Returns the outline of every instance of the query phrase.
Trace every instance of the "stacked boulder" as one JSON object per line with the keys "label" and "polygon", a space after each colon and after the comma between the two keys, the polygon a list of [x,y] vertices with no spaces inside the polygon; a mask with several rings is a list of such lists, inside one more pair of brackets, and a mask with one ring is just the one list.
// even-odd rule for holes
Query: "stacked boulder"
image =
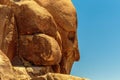
{"label": "stacked boulder", "polygon": [[[13,71],[11,72],[15,73],[14,72],[19,75],[19,79],[21,74],[26,75],[26,80],[32,79],[50,72],[55,73],[71,74],[70,73],[71,69],[74,62],[79,60],[79,54],[77,37],[76,32],[77,34],[77,25],[76,12],[71,2],[71,0],[0,0],[0,46],[1,54],[5,54],[4,56],[8,57],[9,62],[10,61],[9,65],[14,67]],[[18,67],[22,65],[22,68]]]}

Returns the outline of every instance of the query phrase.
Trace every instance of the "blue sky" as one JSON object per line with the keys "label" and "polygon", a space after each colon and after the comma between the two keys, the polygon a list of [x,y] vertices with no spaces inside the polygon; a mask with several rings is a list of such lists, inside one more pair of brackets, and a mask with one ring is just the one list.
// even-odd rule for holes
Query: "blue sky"
{"label": "blue sky", "polygon": [[72,70],[71,74],[77,76],[82,77],[86,77],[91,79],[92,80],[120,80],[120,0],[72,0],[72,1],[76,8],[78,17],[78,35],[79,47],[81,55],[81,60],[80,61],[75,63],[72,69]]}

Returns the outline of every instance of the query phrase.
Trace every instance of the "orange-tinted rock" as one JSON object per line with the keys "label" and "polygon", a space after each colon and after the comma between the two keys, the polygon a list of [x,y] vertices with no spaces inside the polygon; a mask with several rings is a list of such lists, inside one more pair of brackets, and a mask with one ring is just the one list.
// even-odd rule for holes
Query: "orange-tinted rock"
{"label": "orange-tinted rock", "polygon": [[15,25],[14,16],[11,9],[9,7],[0,5],[0,49],[8,56],[11,61],[15,53],[16,49],[16,45],[17,35]]}
{"label": "orange-tinted rock", "polygon": [[76,31],[77,26],[76,13],[75,9],[71,2],[71,0],[35,0],[36,2],[44,7],[51,13],[55,20],[58,25],[62,28],[67,31]]}
{"label": "orange-tinted rock", "polygon": [[61,51],[59,46],[55,39],[47,35],[43,34],[40,34],[36,35],[26,35],[20,36],[20,40],[19,51],[19,55],[20,55],[25,59],[31,62],[36,65],[54,65],[59,64],[60,60],[61,62],[61,58],[62,54],[61,56]]}
{"label": "orange-tinted rock", "polygon": [[38,4],[42,6],[48,10],[54,18],[57,25],[57,28],[60,34],[62,42],[62,59],[60,64],[61,68],[61,73],[67,73],[69,74],[74,61],[79,60],[80,55],[79,57],[78,45],[76,33],[77,33],[77,24],[76,13],[75,9],[72,4],[70,0],[54,0],[56,1],[50,0],[35,0]]}
{"label": "orange-tinted rock", "polygon": [[0,80],[7,80],[14,79],[13,73],[12,66],[9,59],[8,58],[0,49]]}
{"label": "orange-tinted rock", "polygon": [[19,4],[20,11],[19,15],[18,13],[16,17],[19,30],[19,34],[24,34],[22,35],[27,34],[31,34],[40,33],[44,33],[55,37],[57,29],[56,31],[56,25],[54,20],[50,13],[44,8],[38,5],[36,2],[32,1],[24,1],[20,3]]}
{"label": "orange-tinted rock", "polygon": [[87,80],[89,79],[81,78],[77,77],[63,74],[53,73],[48,73],[48,74],[41,76],[33,78],[32,80]]}
{"label": "orange-tinted rock", "polygon": [[45,75],[46,73],[53,72],[52,67],[50,66],[44,66],[38,67],[40,66],[36,67],[27,67],[26,70],[29,75],[33,78],[41,75]]}
{"label": "orange-tinted rock", "polygon": [[[13,70],[17,76],[13,76],[18,79],[31,80],[29,79],[38,80],[46,79],[49,80],[65,80],[71,78],[69,79],[77,80],[77,78],[73,78],[69,76],[62,75],[56,74],[45,75],[41,77],[41,75],[45,74],[49,72],[60,73],[70,74],[71,69],[74,62],[74,61],[78,61],[80,57],[79,54],[77,36],[77,22],[75,9],[72,4],[70,0],[10,0],[13,1],[9,3],[9,1],[5,0],[0,0],[0,4],[2,4],[0,7],[0,48],[7,56],[12,62],[13,65],[18,67],[13,67],[15,68]],[[1,79],[4,80],[6,79]]]}
{"label": "orange-tinted rock", "polygon": [[63,52],[62,55],[63,53],[62,59],[60,64],[61,68],[61,73],[65,73],[69,74],[71,70],[72,66],[74,62],[74,61],[78,61],[80,57],[79,54],[78,48],[78,44],[76,34],[76,32],[67,32],[65,31],[61,28],[59,28],[60,36],[61,34],[62,44],[62,48],[63,46],[62,51]]}
{"label": "orange-tinted rock", "polygon": [[61,40],[61,35],[60,37],[59,33],[57,29],[57,26],[54,19],[53,20],[53,16],[43,7],[39,5],[34,1],[29,1],[25,0],[27,1],[23,1],[15,5],[13,5],[13,7],[15,14],[16,19],[19,31],[18,29],[18,31],[20,35],[24,35],[28,34],[32,35],[33,34],[43,33],[53,37],[55,38],[60,46],[60,48],[62,43]]}
{"label": "orange-tinted rock", "polygon": [[7,4],[11,1],[9,0],[0,0],[0,4],[6,5]]}

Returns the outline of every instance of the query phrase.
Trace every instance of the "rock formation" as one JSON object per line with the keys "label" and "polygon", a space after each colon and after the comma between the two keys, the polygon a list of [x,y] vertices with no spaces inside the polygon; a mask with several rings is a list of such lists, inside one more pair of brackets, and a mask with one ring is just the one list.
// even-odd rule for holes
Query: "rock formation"
{"label": "rock formation", "polygon": [[69,78],[73,80],[86,80],[81,78],[76,78],[72,76],[66,75],[62,75],[65,74],[70,74],[71,69],[74,62],[79,60],[79,54],[76,31],[77,29],[77,25],[76,12],[71,2],[71,0],[0,0],[0,80],[68,80]]}

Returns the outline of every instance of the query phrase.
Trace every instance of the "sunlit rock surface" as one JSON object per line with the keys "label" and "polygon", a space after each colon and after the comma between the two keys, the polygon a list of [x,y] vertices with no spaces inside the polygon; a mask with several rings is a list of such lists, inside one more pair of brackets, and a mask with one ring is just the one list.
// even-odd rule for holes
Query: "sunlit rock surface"
{"label": "sunlit rock surface", "polygon": [[[73,5],[72,4],[71,0],[0,0],[0,80],[67,80],[71,79],[72,80],[86,80],[86,79],[74,77],[69,75],[71,71],[72,66],[74,62],[79,60],[80,56],[78,48],[77,33],[77,26],[76,11]],[[69,74],[67,75],[64,74]]]}

